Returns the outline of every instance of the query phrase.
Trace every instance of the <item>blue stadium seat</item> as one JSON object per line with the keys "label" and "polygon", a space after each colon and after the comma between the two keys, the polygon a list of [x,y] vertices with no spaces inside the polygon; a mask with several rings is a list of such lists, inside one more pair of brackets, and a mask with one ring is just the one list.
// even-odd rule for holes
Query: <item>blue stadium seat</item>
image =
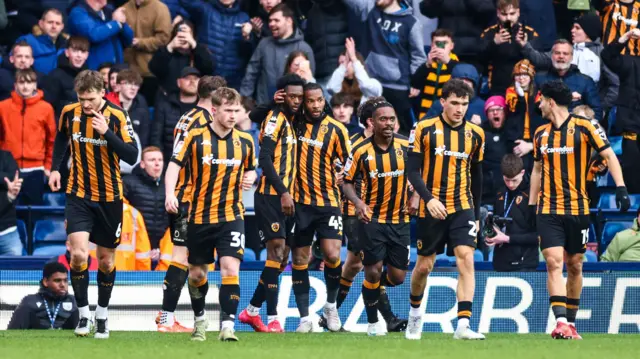
{"label": "blue stadium seat", "polygon": [[617,107],[613,106],[609,112],[608,119],[608,133],[611,133],[613,127],[616,121],[617,113]]}
{"label": "blue stadium seat", "polygon": [[589,229],[589,237],[588,242],[597,242],[597,236],[594,224],[592,223],[591,222]]}
{"label": "blue stadium seat", "polygon": [[474,261],[477,262],[483,262],[484,260],[484,255],[481,250],[476,249],[474,252]]}
{"label": "blue stadium seat", "polygon": [[34,230],[33,235],[34,244],[36,248],[40,246],[53,243],[58,242],[58,244],[66,242],[66,236],[67,238],[64,221],[62,220],[51,220],[41,220],[36,222]]}
{"label": "blue stadium seat", "polygon": [[598,262],[596,253],[590,250],[588,250],[585,252],[586,262],[593,263]]}
{"label": "blue stadium seat", "polygon": [[259,260],[262,261],[266,261],[267,259],[267,250],[266,248],[260,251]]}
{"label": "blue stadium seat", "polygon": [[33,253],[34,256],[46,256],[51,257],[58,256],[65,253],[66,251],[66,246],[64,245],[47,245],[36,248]]}
{"label": "blue stadium seat", "polygon": [[17,229],[22,243],[26,248],[28,239],[26,227],[25,223],[21,220],[17,220]]}
{"label": "blue stadium seat", "polygon": [[44,193],[43,198],[43,205],[48,206],[65,206],[66,201],[65,196],[67,196],[63,193]]}
{"label": "blue stadium seat", "polygon": [[[601,195],[598,205],[598,208],[602,210],[617,210],[615,195],[614,193],[606,193]],[[640,195],[630,195],[631,206],[631,210],[635,210],[639,208],[640,204]]]}
{"label": "blue stadium seat", "polygon": [[611,221],[605,223],[601,237],[601,246],[600,250],[603,254],[608,245],[612,240],[617,233],[632,226],[633,222],[629,221]]}
{"label": "blue stadium seat", "polygon": [[410,262],[415,263],[417,260],[418,256],[417,252],[417,248],[413,247],[411,248],[410,249]]}
{"label": "blue stadium seat", "polygon": [[618,156],[622,155],[622,136],[612,136],[614,137],[609,137],[609,142],[610,140],[611,147],[616,155]]}
{"label": "blue stadium seat", "polygon": [[456,260],[455,256],[447,256],[445,250],[445,253],[439,254],[436,257],[436,261],[447,261],[451,263],[455,263],[456,261]]}
{"label": "blue stadium seat", "polygon": [[149,107],[149,113],[150,117],[149,117],[152,122],[154,119],[155,109],[154,107]]}
{"label": "blue stadium seat", "polygon": [[596,183],[597,187],[604,188],[615,188],[616,186],[614,181],[610,173],[607,171],[606,175],[598,176]]}
{"label": "blue stadium seat", "polygon": [[252,261],[256,261],[256,256],[255,252],[251,249],[249,248],[245,248],[244,252],[244,256],[243,261],[248,262]]}
{"label": "blue stadium seat", "polygon": [[344,247],[341,247],[340,256],[343,263],[346,261],[348,251],[346,246],[342,246]]}

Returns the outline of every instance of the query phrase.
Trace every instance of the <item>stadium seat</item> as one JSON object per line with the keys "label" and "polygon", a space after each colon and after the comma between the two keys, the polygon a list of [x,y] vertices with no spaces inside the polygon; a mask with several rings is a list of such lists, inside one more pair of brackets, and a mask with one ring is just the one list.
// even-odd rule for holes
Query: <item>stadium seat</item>
{"label": "stadium seat", "polygon": [[[598,205],[598,208],[602,210],[618,210],[617,207],[615,195],[614,193],[606,193],[601,195]],[[630,195],[631,206],[630,210],[636,210],[640,205],[640,195]]]}
{"label": "stadium seat", "polygon": [[256,256],[255,252],[251,249],[249,248],[245,248],[244,253],[243,261],[248,262],[252,261],[256,261]]}
{"label": "stadium seat", "polygon": [[597,242],[597,237],[595,227],[593,223],[591,223],[589,229],[589,237],[588,242]]}
{"label": "stadium seat", "polygon": [[590,250],[588,250],[585,252],[586,262],[593,263],[598,262],[596,253]]}
{"label": "stadium seat", "polygon": [[51,257],[58,256],[65,253],[66,251],[66,246],[64,245],[47,245],[36,248],[33,253],[34,256],[46,256]]}
{"label": "stadium seat", "polygon": [[340,254],[341,261],[344,263],[346,260],[348,251],[346,246],[342,246],[344,247],[341,247]]}
{"label": "stadium seat", "polygon": [[149,107],[149,113],[150,117],[149,117],[152,122],[154,119],[155,109],[154,107]]}
{"label": "stadium seat", "polygon": [[417,252],[417,248],[413,247],[411,248],[410,249],[410,261],[411,263],[415,263],[417,260],[418,256]]}
{"label": "stadium seat", "polygon": [[611,132],[616,121],[617,113],[617,107],[613,106],[609,112],[608,117],[608,133],[612,133]]}
{"label": "stadium seat", "polygon": [[602,244],[600,249],[603,254],[606,248],[611,241],[617,233],[632,226],[633,222],[629,221],[610,221],[605,223],[602,234],[600,243]]}
{"label": "stadium seat", "polygon": [[474,261],[477,262],[483,262],[484,260],[484,255],[481,250],[476,249],[474,252]]}
{"label": "stadium seat", "polygon": [[48,206],[65,206],[65,202],[66,202],[64,193],[44,193],[43,198],[43,205]]}
{"label": "stadium seat", "polygon": [[17,229],[22,243],[26,248],[28,239],[26,227],[25,223],[21,220],[17,220]]}
{"label": "stadium seat", "polygon": [[609,137],[609,142],[610,140],[611,147],[616,155],[618,156],[622,155],[622,136],[612,136],[614,137]]}
{"label": "stadium seat", "polygon": [[439,254],[436,257],[436,261],[447,261],[451,263],[455,263],[456,261],[456,260],[455,256],[447,256],[446,251],[445,253]]}
{"label": "stadium seat", "polygon": [[60,243],[64,243],[67,237],[66,232],[65,225],[63,220],[41,220],[36,222],[34,230],[33,235],[34,244],[36,248],[40,246],[49,244],[57,242]]}
{"label": "stadium seat", "polygon": [[616,186],[614,181],[613,178],[607,170],[606,174],[602,175],[603,176],[598,176],[596,183],[597,187],[602,188],[615,188]]}
{"label": "stadium seat", "polygon": [[267,249],[265,248],[260,251],[259,258],[260,261],[266,261],[267,259]]}

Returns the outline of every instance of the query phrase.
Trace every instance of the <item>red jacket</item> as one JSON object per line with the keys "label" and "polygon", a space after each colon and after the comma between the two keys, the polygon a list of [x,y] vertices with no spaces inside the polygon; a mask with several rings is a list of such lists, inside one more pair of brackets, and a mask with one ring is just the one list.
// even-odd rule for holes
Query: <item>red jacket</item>
{"label": "red jacket", "polygon": [[26,168],[43,167],[47,170],[51,170],[53,147],[56,135],[56,124],[53,107],[43,100],[43,92],[39,89],[34,97],[24,99],[13,90],[10,98],[0,102],[0,124],[2,128],[0,140],[0,147],[4,150],[11,152],[19,167]]}

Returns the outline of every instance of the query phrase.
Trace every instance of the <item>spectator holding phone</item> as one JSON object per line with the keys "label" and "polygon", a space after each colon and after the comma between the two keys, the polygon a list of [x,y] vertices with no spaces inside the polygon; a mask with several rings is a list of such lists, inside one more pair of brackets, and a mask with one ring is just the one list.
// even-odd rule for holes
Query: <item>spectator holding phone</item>
{"label": "spectator holding phone", "polygon": [[491,94],[504,96],[506,90],[511,84],[511,72],[516,63],[524,58],[521,47],[517,39],[527,38],[532,47],[536,49],[540,47],[538,34],[534,29],[520,22],[520,0],[497,0],[497,13],[498,23],[488,28],[482,33],[481,38],[483,41],[483,51],[480,53],[484,63],[489,66],[489,74]]}
{"label": "spectator holding phone", "polygon": [[308,55],[302,51],[294,51],[289,54],[285,67],[285,73],[282,75],[285,75],[290,73],[299,75],[302,78],[308,83],[315,83],[316,81],[312,72]]}

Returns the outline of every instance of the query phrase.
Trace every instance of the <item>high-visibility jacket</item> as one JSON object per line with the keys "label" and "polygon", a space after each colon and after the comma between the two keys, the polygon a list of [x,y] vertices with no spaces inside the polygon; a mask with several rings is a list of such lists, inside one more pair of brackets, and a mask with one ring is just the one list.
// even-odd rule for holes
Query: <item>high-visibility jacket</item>
{"label": "high-visibility jacket", "polygon": [[[119,271],[147,271],[151,270],[151,264],[150,253],[151,247],[143,217],[141,213],[132,206],[123,202],[123,217],[121,231],[120,243],[116,249],[115,267]],[[95,244],[90,243],[91,252],[95,257]]]}
{"label": "high-visibility jacket", "polygon": [[[155,269],[157,271],[166,271],[172,262],[172,258],[173,246],[170,228],[165,233],[159,244],[160,254],[159,261]],[[210,264],[208,268],[211,272],[215,270],[215,264]],[[215,250],[214,255],[215,257]]]}

